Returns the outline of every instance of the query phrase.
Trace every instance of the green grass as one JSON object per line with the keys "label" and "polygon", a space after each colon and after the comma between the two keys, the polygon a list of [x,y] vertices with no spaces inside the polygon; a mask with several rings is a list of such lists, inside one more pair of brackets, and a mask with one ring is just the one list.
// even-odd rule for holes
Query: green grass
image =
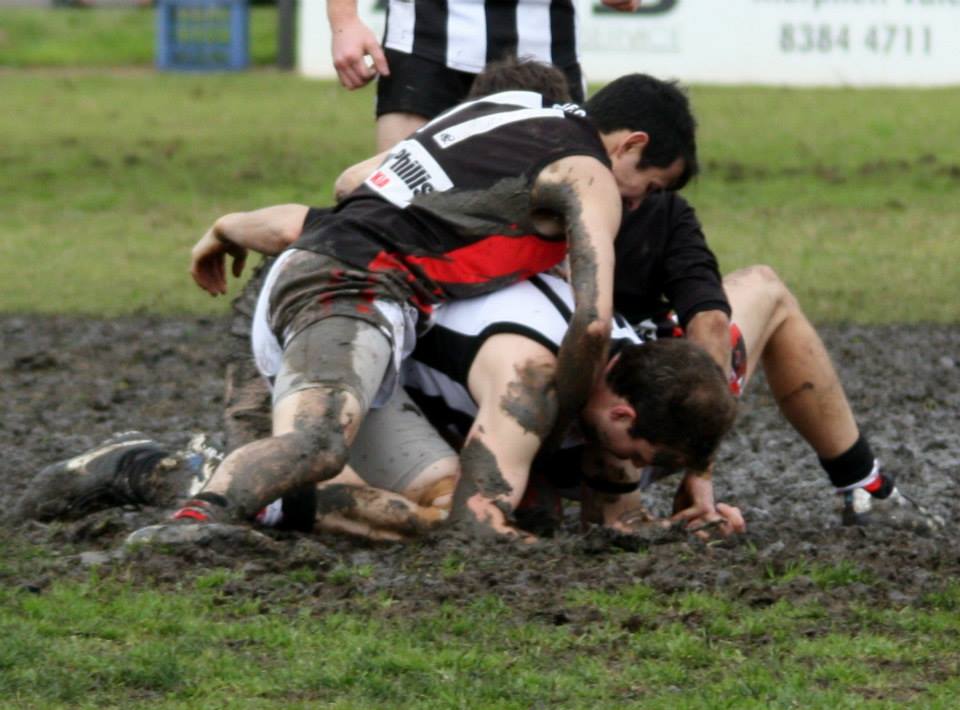
{"label": "green grass", "polygon": [[[9,279],[0,302],[0,311],[81,312],[108,315],[133,312],[211,312],[223,307],[193,287],[186,274],[189,248],[219,213],[287,201],[328,202],[333,179],[344,165],[371,150],[369,94],[345,94],[329,83],[316,83],[274,73],[192,76],[172,75],[96,76],[0,75],[0,90],[16,108],[0,116],[0,130],[6,136],[0,148],[0,220],[2,277]],[[354,123],[364,124],[362,130],[351,130]]]}
{"label": "green grass", "polygon": [[[7,286],[0,297],[0,312],[120,314],[125,313],[218,313],[225,303],[204,297],[185,276],[189,248],[218,214],[280,202],[329,203],[333,179],[341,168],[373,151],[372,90],[348,93],[331,84],[273,72],[198,76],[145,73],[54,74],[35,72],[0,74],[0,89],[10,110],[0,113],[0,164],[0,276]],[[816,321],[900,322],[911,321],[960,322],[960,293],[954,267],[960,260],[960,144],[951,138],[952,119],[960,112],[960,89],[843,91],[695,87],[692,93],[702,126],[701,153],[705,172],[685,193],[697,208],[725,272],[752,263],[768,263],[778,269]]]}
{"label": "green grass", "polygon": [[[0,14],[0,67],[111,67],[150,66],[154,63],[155,41],[155,14],[152,8],[99,8],[88,9],[66,8],[4,8]],[[276,11],[269,7],[254,7],[250,13],[250,60],[255,65],[272,64],[276,59]]]}
{"label": "green grass", "polygon": [[134,587],[116,578],[54,584],[41,593],[0,589],[0,704],[7,707],[126,706],[147,702],[152,707],[251,707],[418,708],[641,707],[645,708],[896,707],[950,707],[959,689],[960,650],[954,640],[960,628],[954,609],[934,605],[903,610],[879,610],[851,604],[827,610],[814,604],[756,607],[720,596],[695,593],[659,594],[644,586],[627,586],[615,592],[579,592],[569,599],[568,614],[590,613],[591,622],[562,624],[524,618],[495,596],[446,604],[412,617],[384,614],[390,598],[360,599],[354,611],[317,613],[293,595],[266,608],[256,599],[242,597],[242,574],[217,570],[172,593]]}

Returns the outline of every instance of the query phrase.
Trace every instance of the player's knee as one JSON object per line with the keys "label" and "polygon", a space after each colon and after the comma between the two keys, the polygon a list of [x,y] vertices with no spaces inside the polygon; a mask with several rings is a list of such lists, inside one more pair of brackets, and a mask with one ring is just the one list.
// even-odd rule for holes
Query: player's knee
{"label": "player's knee", "polygon": [[783,314],[798,307],[796,300],[774,268],[764,264],[756,264],[736,271],[730,274],[731,282],[743,290],[763,300],[768,306],[771,313],[778,310],[783,312]]}
{"label": "player's knee", "polygon": [[302,472],[300,483],[304,484],[325,481],[337,475],[347,465],[349,448],[342,430],[318,427],[289,433],[282,436],[288,452],[293,458],[302,461],[304,466],[294,467]]}
{"label": "player's knee", "polygon": [[453,496],[460,474],[459,458],[453,455],[434,464],[430,481],[420,488],[415,495],[414,499],[417,504],[424,507],[448,510],[452,507]]}

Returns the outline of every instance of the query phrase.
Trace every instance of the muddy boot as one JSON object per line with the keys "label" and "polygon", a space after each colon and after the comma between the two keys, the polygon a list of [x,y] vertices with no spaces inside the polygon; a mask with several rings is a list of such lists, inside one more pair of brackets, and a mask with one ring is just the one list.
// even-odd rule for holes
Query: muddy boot
{"label": "muddy boot", "polygon": [[209,492],[201,492],[181,503],[180,507],[172,513],[167,522],[142,528],[129,535],[125,544],[129,545],[152,544],[175,545],[197,545],[236,539],[238,542],[268,540],[264,535],[255,531],[247,525],[239,523],[226,498],[218,494]]}
{"label": "muddy boot", "polygon": [[944,520],[901,493],[889,478],[889,483],[878,493],[871,494],[863,488],[857,488],[842,494],[842,523],[846,526],[882,526],[910,530],[924,535],[944,529]]}
{"label": "muddy boot", "polygon": [[31,481],[19,504],[18,514],[23,518],[46,520],[62,517],[77,517],[112,506],[129,504],[148,505],[164,504],[183,494],[190,477],[195,476],[190,464],[200,466],[203,462],[187,460],[190,455],[177,455],[140,432],[132,431],[115,435],[83,454],[45,467]]}
{"label": "muddy boot", "polygon": [[245,525],[205,522],[200,524],[181,521],[159,524],[142,528],[130,534],[125,541],[125,546],[131,547],[153,545],[168,547],[198,547],[216,545],[238,552],[244,549],[271,550],[277,547],[277,543],[267,536]]}

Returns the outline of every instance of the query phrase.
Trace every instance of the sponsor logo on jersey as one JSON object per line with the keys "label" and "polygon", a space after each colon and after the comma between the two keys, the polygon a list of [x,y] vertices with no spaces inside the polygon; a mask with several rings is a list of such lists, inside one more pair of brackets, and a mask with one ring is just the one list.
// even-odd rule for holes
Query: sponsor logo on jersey
{"label": "sponsor logo on jersey", "polygon": [[452,182],[440,166],[421,144],[413,140],[406,140],[395,146],[378,169],[366,179],[365,184],[377,193],[398,207],[405,208],[415,197],[432,192],[449,190],[453,186]]}

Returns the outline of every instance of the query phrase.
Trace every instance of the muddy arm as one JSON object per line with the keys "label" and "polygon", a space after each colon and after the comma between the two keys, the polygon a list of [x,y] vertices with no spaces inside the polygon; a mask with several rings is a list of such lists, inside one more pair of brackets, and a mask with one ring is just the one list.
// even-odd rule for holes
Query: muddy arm
{"label": "muddy arm", "polygon": [[328,482],[317,486],[317,514],[314,526],[315,532],[333,532],[376,540],[400,541],[414,539],[446,519],[448,511],[440,506],[423,506],[398,493],[371,486],[360,480],[357,484]]}
{"label": "muddy arm", "polygon": [[493,534],[518,535],[512,524],[512,513],[519,502],[527,485],[531,465],[542,443],[554,425],[556,410],[556,395],[553,378],[555,358],[547,348],[528,338],[512,334],[500,334],[487,339],[475,358],[468,375],[468,387],[479,408],[461,454],[461,476],[454,499],[452,518],[468,531],[482,536]]}
{"label": "muddy arm", "polygon": [[537,176],[532,197],[534,210],[562,216],[567,236],[575,311],[557,357],[557,394],[559,409],[556,432],[549,445],[555,445],[569,424],[574,421],[601,373],[606,360],[612,321],[612,302],[614,255],[613,242],[620,225],[622,205],[616,182],[608,169],[595,159],[584,156],[570,156],[549,165]]}
{"label": "muddy arm", "polygon": [[308,206],[296,204],[286,204],[273,206],[249,212],[231,213],[218,218],[193,248],[191,254],[191,274],[198,285],[212,295],[225,294],[227,282],[225,268],[226,256],[233,258],[232,271],[235,278],[241,276],[248,250],[270,255],[277,254],[292,243],[300,235],[308,210]]}

